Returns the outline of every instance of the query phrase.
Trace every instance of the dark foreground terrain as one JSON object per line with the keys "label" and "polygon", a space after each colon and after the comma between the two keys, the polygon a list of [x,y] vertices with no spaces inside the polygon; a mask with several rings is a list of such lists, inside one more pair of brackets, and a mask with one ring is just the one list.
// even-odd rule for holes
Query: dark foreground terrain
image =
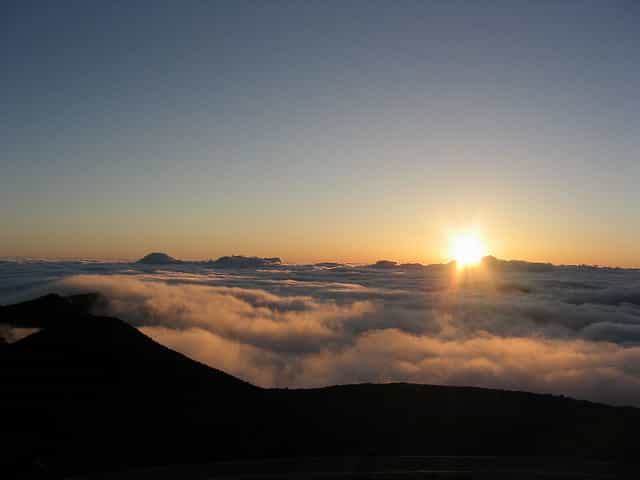
{"label": "dark foreground terrain", "polygon": [[90,315],[94,304],[104,300],[95,295],[65,297],[51,295],[29,302],[0,308],[0,324],[41,330],[12,344],[0,344],[0,406],[3,414],[0,441],[0,468],[11,478],[58,478],[75,475],[85,478],[610,478],[633,475],[640,456],[640,409],[609,406],[554,396],[476,388],[402,384],[364,384],[300,390],[262,389],[194,361],[160,345],[119,319]]}

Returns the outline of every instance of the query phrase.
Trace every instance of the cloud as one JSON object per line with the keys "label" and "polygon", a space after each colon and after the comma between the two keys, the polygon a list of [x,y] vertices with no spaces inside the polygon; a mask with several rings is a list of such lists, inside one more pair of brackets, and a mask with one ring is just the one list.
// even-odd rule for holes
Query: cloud
{"label": "cloud", "polygon": [[263,386],[289,386],[307,387],[360,382],[408,382],[455,385],[469,385],[570,395],[580,398],[620,404],[637,404],[640,392],[640,347],[625,348],[615,344],[580,340],[564,341],[527,338],[508,338],[485,335],[465,340],[447,340],[426,336],[416,336],[394,329],[372,331],[357,337],[356,342],[337,351],[324,350],[303,355],[288,355],[251,346],[198,329],[179,331],[162,327],[144,327],[144,333],[176,350],[187,352],[199,360]]}
{"label": "cloud", "polygon": [[220,336],[253,346],[286,352],[300,352],[316,351],[336,343],[342,343],[346,337],[342,334],[346,324],[352,319],[356,319],[375,310],[371,302],[356,301],[346,305],[339,305],[334,302],[319,302],[311,297],[301,296],[280,297],[262,290],[187,284],[176,285],[118,275],[109,276],[79,275],[64,280],[65,291],[100,291],[110,299],[108,313],[125,319],[137,326],[162,326],[180,330],[198,328]]}
{"label": "cloud", "polygon": [[623,345],[640,345],[640,324],[622,324],[611,322],[600,322],[589,325],[582,330],[581,335],[583,338],[593,340],[604,340]]}
{"label": "cloud", "polygon": [[4,324],[0,323],[0,344],[5,343],[11,343],[15,342],[32,334],[40,330],[37,328],[30,328],[14,327]]}
{"label": "cloud", "polygon": [[70,293],[100,291],[110,299],[107,313],[127,320],[158,341],[203,362],[263,386],[304,387],[338,383],[402,381],[479,386],[548,392],[613,403],[640,405],[640,313],[640,305],[634,302],[640,290],[640,272],[632,270],[567,269],[495,271],[459,276],[451,269],[375,269],[342,265],[289,265],[276,269],[217,269],[202,263],[151,267],[132,264],[101,264],[66,263],[53,265],[0,265],[10,276],[0,284],[0,295],[34,295],[37,290]]}
{"label": "cloud", "polygon": [[637,402],[640,391],[640,377],[628,367],[640,358],[640,348],[626,349],[614,344],[578,340],[564,341],[533,338],[498,337],[486,334],[463,340],[446,340],[425,336],[415,336],[394,329],[369,333],[359,338],[355,346],[336,355],[320,355],[310,358],[307,371],[324,383],[341,383],[355,379],[362,381],[406,381],[424,383],[471,385],[574,395],[578,397],[621,403]]}

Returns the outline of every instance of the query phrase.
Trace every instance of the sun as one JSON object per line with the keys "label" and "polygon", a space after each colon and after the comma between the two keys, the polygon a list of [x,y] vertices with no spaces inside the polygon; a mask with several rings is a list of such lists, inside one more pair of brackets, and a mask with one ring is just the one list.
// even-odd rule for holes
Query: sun
{"label": "sun", "polygon": [[479,264],[483,258],[487,254],[487,250],[481,238],[475,233],[464,233],[456,235],[452,240],[451,253],[453,258],[459,268],[462,268]]}

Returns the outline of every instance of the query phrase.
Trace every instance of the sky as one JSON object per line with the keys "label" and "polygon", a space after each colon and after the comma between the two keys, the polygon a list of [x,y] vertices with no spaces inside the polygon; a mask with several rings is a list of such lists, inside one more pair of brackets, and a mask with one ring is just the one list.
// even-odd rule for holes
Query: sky
{"label": "sky", "polygon": [[209,2],[157,0],[100,2],[3,2],[0,8],[1,102],[0,139],[0,256],[129,259],[160,250],[180,258],[209,258],[232,253],[280,257],[289,262],[330,261],[370,262],[381,258],[428,263],[445,261],[451,232],[478,229],[492,255],[550,262],[640,266],[639,151],[640,116],[638,111],[640,8],[636,2],[410,2]]}

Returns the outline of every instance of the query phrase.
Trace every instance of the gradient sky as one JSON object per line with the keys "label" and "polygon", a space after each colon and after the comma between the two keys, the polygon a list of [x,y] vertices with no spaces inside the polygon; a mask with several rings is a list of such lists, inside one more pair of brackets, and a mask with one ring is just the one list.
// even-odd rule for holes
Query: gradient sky
{"label": "gradient sky", "polygon": [[254,2],[18,1],[0,6],[1,99],[0,142],[0,256],[135,258],[155,249],[183,258],[208,258],[230,253],[279,256],[290,262],[330,260],[371,261],[381,258],[427,262],[444,261],[450,232],[478,227],[495,256],[556,262],[640,266],[640,158],[640,61],[640,5],[636,2]]}

